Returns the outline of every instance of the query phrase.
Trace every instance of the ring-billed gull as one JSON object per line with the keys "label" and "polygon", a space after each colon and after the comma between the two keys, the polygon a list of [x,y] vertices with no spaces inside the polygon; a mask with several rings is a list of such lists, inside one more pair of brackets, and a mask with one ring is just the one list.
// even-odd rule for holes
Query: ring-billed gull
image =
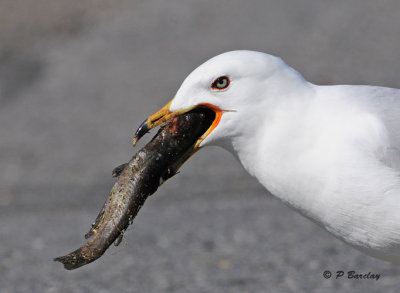
{"label": "ring-billed gull", "polygon": [[280,58],[254,51],[232,51],[212,58],[193,71],[184,81],[172,101],[148,118],[140,127],[134,142],[148,130],[175,116],[199,107],[207,107],[215,111],[216,117],[210,128],[197,142],[197,149],[209,145],[218,145],[233,153],[247,171],[259,181],[270,192],[348,244],[370,255],[399,264],[400,262],[400,90],[374,86],[349,85],[319,86],[306,81],[299,73],[284,63]]}

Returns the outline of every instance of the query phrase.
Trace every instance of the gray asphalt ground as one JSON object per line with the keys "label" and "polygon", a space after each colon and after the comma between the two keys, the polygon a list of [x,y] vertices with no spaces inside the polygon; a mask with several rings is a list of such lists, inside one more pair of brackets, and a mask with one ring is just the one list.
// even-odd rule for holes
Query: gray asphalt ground
{"label": "gray asphalt ground", "polygon": [[[41,0],[34,5],[29,1],[0,1],[0,143],[0,292],[324,292],[400,292],[400,268],[366,256],[342,243],[268,194],[260,184],[245,173],[231,155],[217,148],[206,148],[190,160],[176,177],[167,182],[148,200],[119,247],[113,247],[98,261],[74,271],[67,271],[51,259],[69,252],[84,243],[84,237],[112,186],[111,170],[131,157],[136,150],[131,147],[131,135],[142,120],[170,100],[187,74],[202,62],[219,53],[235,49],[251,49],[277,54],[315,84],[369,84],[400,87],[400,16],[399,0],[315,1],[307,0],[275,1],[207,1],[179,0],[115,1],[110,6],[104,1],[54,1]],[[380,280],[334,279],[337,270],[381,274]],[[333,271],[330,280],[322,277],[325,270]]]}

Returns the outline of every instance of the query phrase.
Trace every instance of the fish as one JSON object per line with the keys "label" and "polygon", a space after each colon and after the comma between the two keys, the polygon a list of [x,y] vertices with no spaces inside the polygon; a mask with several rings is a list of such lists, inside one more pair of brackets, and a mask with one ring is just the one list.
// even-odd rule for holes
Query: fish
{"label": "fish", "polygon": [[131,224],[148,197],[154,193],[164,182],[176,174],[181,166],[199,148],[194,148],[197,139],[205,133],[212,123],[215,117],[215,112],[205,108],[197,108],[191,111],[168,120],[151,140],[133,156],[130,161],[115,168],[111,174],[117,179],[107,199],[89,231],[84,237],[89,240],[82,246],[69,254],[55,258],[54,260],[62,263],[67,270],[72,270],[93,262],[102,256],[113,242],[116,246],[120,243],[127,228]]}

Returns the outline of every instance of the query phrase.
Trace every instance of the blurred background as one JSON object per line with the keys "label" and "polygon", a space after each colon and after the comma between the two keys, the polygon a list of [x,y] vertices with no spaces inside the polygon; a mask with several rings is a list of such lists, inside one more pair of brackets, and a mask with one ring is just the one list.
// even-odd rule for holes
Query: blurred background
{"label": "blurred background", "polygon": [[[0,5],[0,277],[0,292],[305,292],[400,292],[400,268],[368,257],[342,243],[271,196],[226,152],[217,148],[206,148],[190,160],[176,177],[169,180],[147,201],[119,247],[113,247],[99,260],[75,271],[66,271],[52,258],[68,253],[84,243],[84,235],[97,215],[112,185],[111,170],[129,159],[138,150],[131,147],[131,137],[141,121],[171,99],[185,77],[196,67],[214,55],[234,49],[252,49],[278,55],[312,82],[320,84],[371,84],[400,88],[400,16],[400,3],[396,0],[313,1],[309,0],[273,1],[207,0],[203,1],[185,0],[160,1],[96,0],[1,0]],[[324,270],[380,273],[380,280],[325,279],[322,274]]]}

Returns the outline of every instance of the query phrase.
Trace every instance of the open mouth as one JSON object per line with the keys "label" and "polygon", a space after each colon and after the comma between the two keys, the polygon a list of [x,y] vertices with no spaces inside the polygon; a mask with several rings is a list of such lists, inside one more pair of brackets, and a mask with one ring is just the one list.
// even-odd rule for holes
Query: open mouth
{"label": "open mouth", "polygon": [[204,132],[197,140],[195,144],[194,148],[197,149],[202,141],[212,132],[218,124],[220,119],[220,117],[217,112],[210,108],[204,105],[200,105],[187,113],[200,113],[204,118],[203,117],[204,123],[204,125],[208,125]]}
{"label": "open mouth", "polygon": [[207,116],[209,117],[204,119],[211,119],[212,116],[212,119],[210,125],[203,135],[198,139],[195,146],[196,148],[200,147],[201,142],[217,127],[221,119],[223,111],[220,108],[210,104],[200,104],[199,106],[194,109],[196,109],[200,111],[203,111],[203,113],[209,112],[210,113],[204,115],[209,115]]}
{"label": "open mouth", "polygon": [[208,128],[204,130],[204,132],[197,140],[194,147],[195,149],[199,148],[202,141],[216,128],[219,123],[222,116],[223,111],[218,107],[211,104],[202,104],[184,109],[182,109],[175,111],[170,111],[169,107],[170,107],[171,102],[153,114],[141,124],[137,130],[133,139],[133,145],[136,145],[137,141],[143,136],[151,129],[168,121],[178,116],[182,115],[186,113],[194,112],[201,113],[209,124]]}

